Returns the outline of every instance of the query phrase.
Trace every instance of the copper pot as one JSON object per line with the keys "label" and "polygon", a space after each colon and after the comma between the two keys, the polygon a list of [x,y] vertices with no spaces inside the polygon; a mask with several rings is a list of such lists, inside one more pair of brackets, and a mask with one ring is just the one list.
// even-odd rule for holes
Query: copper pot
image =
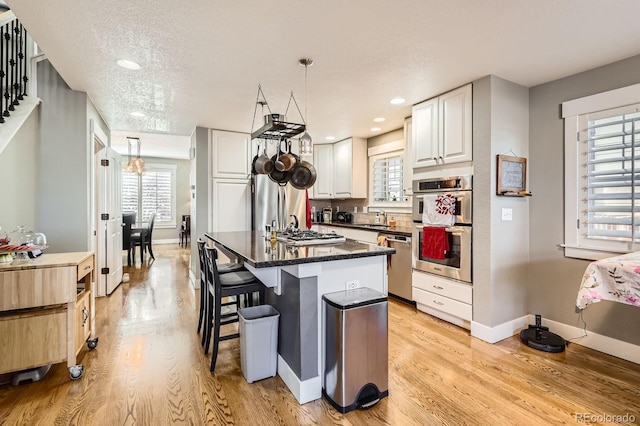
{"label": "copper pot", "polygon": [[288,171],[292,169],[296,163],[296,159],[294,155],[291,151],[291,141],[287,141],[288,148],[288,152],[283,154],[279,156],[278,160],[275,164],[276,169],[280,171]]}

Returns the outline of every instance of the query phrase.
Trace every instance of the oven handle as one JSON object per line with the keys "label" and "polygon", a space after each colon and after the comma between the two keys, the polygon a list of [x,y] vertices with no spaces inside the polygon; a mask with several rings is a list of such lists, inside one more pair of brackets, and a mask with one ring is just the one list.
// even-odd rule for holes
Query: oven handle
{"label": "oven handle", "polygon": [[[465,231],[467,228],[465,227],[453,226],[451,227],[447,227],[446,226],[445,231],[451,233],[455,235],[462,235]],[[424,226],[425,225],[416,225],[416,229],[421,230]]]}
{"label": "oven handle", "polygon": [[386,240],[392,242],[402,243],[411,244],[411,239],[409,238],[405,240],[401,240],[393,238],[386,237]]}

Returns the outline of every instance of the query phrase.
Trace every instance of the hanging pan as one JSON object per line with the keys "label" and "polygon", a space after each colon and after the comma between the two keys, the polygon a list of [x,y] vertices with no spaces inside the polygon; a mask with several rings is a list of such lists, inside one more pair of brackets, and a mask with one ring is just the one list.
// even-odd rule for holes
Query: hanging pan
{"label": "hanging pan", "polygon": [[306,161],[302,160],[296,155],[296,162],[294,166],[289,173],[290,173],[290,182],[293,187],[300,190],[307,189],[313,186],[316,180],[317,175],[314,166],[310,163]]}
{"label": "hanging pan", "polygon": [[280,142],[278,145],[278,151],[275,155],[271,157],[271,159],[275,167],[274,166],[269,175],[270,179],[275,182],[280,186],[284,186],[288,183],[290,178],[289,175],[290,171],[280,170],[278,169],[278,165],[279,157],[285,153],[280,150]]}
{"label": "hanging pan", "polygon": [[266,147],[267,143],[265,140],[265,144],[263,152],[261,156],[257,156],[257,158],[254,158],[254,169],[257,174],[268,174],[272,171],[274,167],[273,162],[271,158],[267,156],[266,151]]}

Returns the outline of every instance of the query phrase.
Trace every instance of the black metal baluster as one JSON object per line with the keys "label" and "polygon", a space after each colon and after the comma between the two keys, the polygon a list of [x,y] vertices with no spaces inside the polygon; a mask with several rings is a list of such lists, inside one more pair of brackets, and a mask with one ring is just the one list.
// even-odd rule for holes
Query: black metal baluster
{"label": "black metal baluster", "polygon": [[17,64],[16,57],[17,59],[16,38],[16,23],[14,19],[11,26],[11,58],[10,62],[11,68],[11,103],[9,107],[10,111],[15,111],[15,106],[19,104],[17,97],[16,91],[17,69]]}
{"label": "black metal baluster", "polygon": [[29,80],[27,73],[27,69],[28,51],[27,46],[28,38],[26,29],[22,25],[23,33],[22,31],[23,43],[23,71],[22,79],[23,83],[23,91],[22,95],[27,97],[27,84]]}
{"label": "black metal baluster", "polygon": [[10,101],[9,86],[9,75],[10,71],[9,66],[9,47],[10,39],[9,28],[9,24],[6,24],[4,28],[4,35],[3,33],[5,50],[4,55],[4,91],[3,96],[5,100],[5,105],[3,113],[5,117],[10,117],[9,106]]}
{"label": "black metal baluster", "polygon": [[14,20],[11,23],[11,28],[6,32],[7,40],[7,50],[9,61],[7,70],[9,77],[7,80],[8,85],[7,92],[9,96],[8,105],[8,111],[14,111],[15,109],[13,102],[13,97],[14,91],[13,87],[14,83],[14,64],[12,44],[13,33],[14,25]]}
{"label": "black metal baluster", "polygon": [[23,73],[23,61],[24,55],[22,49],[22,39],[23,35],[22,31],[23,25],[17,20],[16,34],[17,50],[17,76],[16,80],[17,100],[20,101],[24,100],[23,95],[22,81]]}
{"label": "black metal baluster", "polygon": [[3,110],[4,112],[3,106],[4,102],[3,83],[5,75],[4,60],[4,42],[3,44],[4,36],[4,26],[0,26],[0,123],[5,123],[4,117]]}

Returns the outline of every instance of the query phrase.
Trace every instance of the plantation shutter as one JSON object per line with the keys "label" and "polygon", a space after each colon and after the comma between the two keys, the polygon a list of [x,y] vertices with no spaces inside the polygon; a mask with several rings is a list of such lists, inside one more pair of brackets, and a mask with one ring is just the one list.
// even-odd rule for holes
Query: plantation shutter
{"label": "plantation shutter", "polygon": [[637,105],[608,111],[585,115],[581,122],[584,130],[579,132],[579,139],[583,147],[580,151],[584,154],[582,180],[585,189],[582,201],[581,220],[587,226],[581,227],[587,239],[627,242],[631,243],[640,241],[640,174],[640,114]]}
{"label": "plantation shutter", "polygon": [[395,156],[376,159],[373,165],[373,193],[375,201],[404,201],[403,174],[403,156]]}

